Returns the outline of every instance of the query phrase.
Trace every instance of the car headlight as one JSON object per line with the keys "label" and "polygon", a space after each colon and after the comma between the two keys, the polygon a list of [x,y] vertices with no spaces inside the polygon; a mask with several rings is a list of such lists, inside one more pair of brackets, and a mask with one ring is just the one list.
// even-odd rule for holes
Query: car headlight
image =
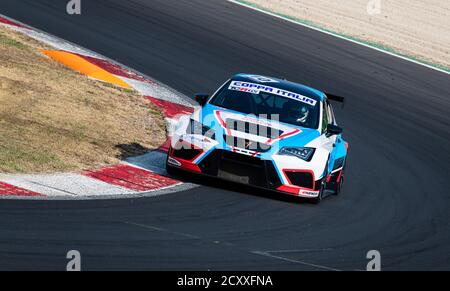
{"label": "car headlight", "polygon": [[314,148],[302,147],[283,147],[278,153],[278,155],[285,155],[294,156],[299,158],[305,161],[310,161],[315,151],[315,149]]}
{"label": "car headlight", "polygon": [[206,136],[212,139],[215,139],[215,135],[213,130],[210,127],[206,126],[199,122],[192,119],[191,118],[190,123],[188,129],[188,133],[191,134],[197,134],[201,135]]}

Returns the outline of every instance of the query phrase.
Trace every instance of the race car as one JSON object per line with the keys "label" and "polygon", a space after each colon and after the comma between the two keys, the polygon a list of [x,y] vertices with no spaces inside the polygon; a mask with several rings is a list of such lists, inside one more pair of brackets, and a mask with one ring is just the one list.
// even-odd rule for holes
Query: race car
{"label": "race car", "polygon": [[309,87],[282,79],[251,74],[237,74],[227,81],[211,96],[197,93],[195,97],[200,106],[192,115],[182,117],[176,125],[167,157],[166,168],[169,174],[173,174],[181,170],[220,178],[310,199],[317,203],[329,194],[339,194],[343,186],[348,146],[342,137],[342,130],[337,124],[330,101],[345,102],[343,97],[325,93]]}

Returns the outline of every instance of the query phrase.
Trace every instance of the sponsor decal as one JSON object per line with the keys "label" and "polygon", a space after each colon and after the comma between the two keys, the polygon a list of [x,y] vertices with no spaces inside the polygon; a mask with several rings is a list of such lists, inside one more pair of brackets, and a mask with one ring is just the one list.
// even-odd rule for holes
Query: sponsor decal
{"label": "sponsor decal", "polygon": [[232,81],[230,84],[228,89],[238,91],[245,92],[253,94],[259,94],[260,92],[264,92],[269,93],[291,99],[313,106],[315,106],[317,101],[309,97],[304,96],[300,94],[269,86],[265,85],[248,82],[236,81]]}
{"label": "sponsor decal", "polygon": [[167,161],[168,163],[176,166],[181,166],[181,163],[175,159],[171,157],[169,157]]}
{"label": "sponsor decal", "polygon": [[243,87],[235,86],[230,85],[228,89],[237,91],[246,92],[252,94],[259,94],[260,91],[257,89],[252,89],[247,87]]}
{"label": "sponsor decal", "polygon": [[302,195],[313,197],[317,197],[319,192],[320,191],[315,191],[301,190],[300,193]]}

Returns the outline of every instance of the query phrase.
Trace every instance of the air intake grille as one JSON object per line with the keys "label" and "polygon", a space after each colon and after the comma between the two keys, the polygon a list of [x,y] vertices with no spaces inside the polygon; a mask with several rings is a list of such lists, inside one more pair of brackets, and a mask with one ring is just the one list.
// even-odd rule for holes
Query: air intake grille
{"label": "air intake grille", "polygon": [[194,149],[188,149],[183,148],[176,150],[174,148],[173,155],[174,157],[186,160],[188,160],[188,161],[193,159],[202,152],[200,151],[202,150]]}
{"label": "air intake grille", "polygon": [[308,172],[292,172],[286,171],[286,174],[288,178],[293,185],[305,188],[312,189],[314,188],[314,183],[312,174]]}

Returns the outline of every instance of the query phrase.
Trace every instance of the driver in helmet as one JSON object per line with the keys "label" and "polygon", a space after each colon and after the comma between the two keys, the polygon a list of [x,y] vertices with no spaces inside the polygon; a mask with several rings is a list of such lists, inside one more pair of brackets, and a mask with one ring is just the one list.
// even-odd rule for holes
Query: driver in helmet
{"label": "driver in helmet", "polygon": [[297,123],[301,123],[305,124],[307,123],[310,112],[308,105],[302,103],[294,100],[288,100],[283,106],[283,110],[289,119],[294,121]]}

